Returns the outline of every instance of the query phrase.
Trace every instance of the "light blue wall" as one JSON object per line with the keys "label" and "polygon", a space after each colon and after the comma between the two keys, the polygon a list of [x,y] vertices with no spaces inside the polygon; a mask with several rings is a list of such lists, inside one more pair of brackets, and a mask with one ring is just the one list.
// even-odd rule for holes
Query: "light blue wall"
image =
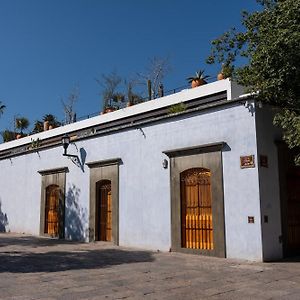
{"label": "light blue wall", "polygon": [[[223,141],[230,147],[222,155],[223,162],[226,240],[227,257],[262,260],[262,252],[258,169],[240,169],[240,156],[254,154],[257,159],[256,142],[255,117],[241,103],[227,108],[217,108],[191,116],[184,115],[178,118],[142,127],[142,131],[138,129],[133,129],[82,141],[70,146],[68,152],[77,155],[82,147],[86,153],[86,162],[120,157],[124,163],[120,165],[119,184],[119,225],[120,245],[167,251],[170,247],[171,226],[170,221],[170,186],[169,169],[163,169],[162,161],[167,158],[162,151]],[[66,238],[76,238],[79,232],[87,240],[89,204],[89,169],[85,165],[84,172],[67,158],[62,156],[62,146],[51,149],[14,158],[0,161],[1,178],[0,187],[0,198],[2,202],[2,210],[7,213],[9,224],[7,228],[12,231],[39,234],[41,177],[36,171],[68,166],[70,172],[66,174]],[[248,224],[247,216],[255,216],[255,224]],[[79,218],[74,220],[76,213]]]}

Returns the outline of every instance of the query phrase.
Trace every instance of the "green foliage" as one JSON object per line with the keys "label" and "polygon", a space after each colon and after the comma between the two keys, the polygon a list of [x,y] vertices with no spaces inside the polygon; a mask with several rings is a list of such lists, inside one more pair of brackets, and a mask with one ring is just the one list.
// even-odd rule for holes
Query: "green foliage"
{"label": "green foliage", "polygon": [[23,117],[18,117],[20,118],[16,118],[15,123],[16,121],[16,129],[19,129],[21,135],[22,133],[23,135],[23,130],[28,128],[29,124],[29,120],[27,118]]}
{"label": "green foliage", "polygon": [[187,107],[186,106],[185,104],[181,102],[182,103],[175,104],[171,106],[170,107],[168,111],[170,114],[175,113],[177,113],[185,111]]}
{"label": "green foliage", "polygon": [[50,114],[46,114],[45,116],[44,114],[43,120],[44,122],[47,121],[49,122],[49,126],[53,126],[55,128],[61,126],[61,124],[54,115]]}
{"label": "green foliage", "polygon": [[33,131],[32,129],[32,134],[38,133],[43,131],[44,127],[43,129],[43,122],[42,122],[38,120],[36,122],[35,120]]}
{"label": "green foliage", "polygon": [[35,139],[37,140],[31,139],[31,147],[32,149],[36,149],[40,147],[41,142],[39,138]]}
{"label": "green foliage", "polygon": [[201,80],[205,81],[208,77],[209,79],[209,75],[204,75],[205,70],[198,70],[200,71],[196,72],[195,76],[189,77],[188,76],[187,80],[190,84],[192,81]]}
{"label": "green foliage", "polygon": [[[286,141],[290,148],[299,147],[300,143],[300,116],[294,112],[286,109],[284,109],[279,113],[275,116],[274,121],[275,124],[283,128],[284,132],[284,140]],[[300,154],[298,154],[295,158],[295,163],[300,166]]]}
{"label": "green foliage", "polygon": [[[290,147],[300,146],[300,141],[294,138],[295,130],[300,134],[299,118],[300,108],[300,0],[257,0],[262,6],[262,10],[253,13],[243,12],[242,17],[242,23],[245,31],[239,32],[234,28],[225,33],[219,38],[213,41],[211,54],[206,61],[209,63],[224,63],[227,67],[231,67],[233,77],[241,84],[246,87],[247,92],[256,93],[257,99],[263,102],[275,105],[283,110],[275,119],[275,123],[283,128],[284,132],[284,137]],[[236,57],[245,57],[247,62],[244,66],[236,67],[235,64]],[[293,121],[289,126],[289,123],[292,119]]]}
{"label": "green foliage", "polygon": [[4,142],[8,142],[14,140],[15,138],[15,132],[11,131],[7,129],[3,131],[2,130],[1,135],[2,137]]}

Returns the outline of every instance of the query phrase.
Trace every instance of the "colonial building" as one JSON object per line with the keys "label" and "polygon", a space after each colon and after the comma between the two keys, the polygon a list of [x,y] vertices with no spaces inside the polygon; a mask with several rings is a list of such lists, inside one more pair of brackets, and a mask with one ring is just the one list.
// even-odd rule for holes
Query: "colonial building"
{"label": "colonial building", "polygon": [[258,105],[250,96],[244,95],[240,87],[226,79],[133,106],[6,143],[0,144],[0,213],[5,219],[0,226],[3,231],[21,232],[75,240],[92,241],[97,240],[110,241],[118,245],[165,251],[178,251],[223,257],[256,260],[260,261],[276,259],[298,252],[300,248],[300,170],[292,165],[292,155],[281,141],[281,132],[272,125],[273,112],[271,108]]}

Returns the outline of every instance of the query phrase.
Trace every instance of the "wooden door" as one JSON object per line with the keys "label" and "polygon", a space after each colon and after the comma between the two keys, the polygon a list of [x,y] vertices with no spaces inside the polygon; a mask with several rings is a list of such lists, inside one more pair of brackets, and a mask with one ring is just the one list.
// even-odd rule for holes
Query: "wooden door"
{"label": "wooden door", "polygon": [[56,238],[59,234],[59,199],[60,191],[59,186],[55,185],[51,185],[46,188],[46,195],[45,216],[45,233],[50,235]]}
{"label": "wooden door", "polygon": [[213,235],[212,208],[211,179],[211,174],[208,169],[200,168],[192,168],[194,169],[189,169],[181,173],[181,241],[181,247],[186,248],[208,250],[214,250]]}
{"label": "wooden door", "polygon": [[294,167],[289,171],[287,178],[287,250],[289,254],[300,254],[300,167]]}
{"label": "wooden door", "polygon": [[111,180],[103,180],[97,183],[97,191],[96,224],[96,240],[105,241],[112,241],[112,201],[111,184]]}

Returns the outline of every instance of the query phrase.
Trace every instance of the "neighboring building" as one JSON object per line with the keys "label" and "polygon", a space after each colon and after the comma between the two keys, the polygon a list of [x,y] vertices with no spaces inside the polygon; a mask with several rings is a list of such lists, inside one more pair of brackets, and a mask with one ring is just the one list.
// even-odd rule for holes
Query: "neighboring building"
{"label": "neighboring building", "polygon": [[[292,156],[281,141],[281,132],[272,125],[272,110],[265,106],[260,108],[250,96],[238,96],[243,93],[240,88],[226,79],[106,114],[6,143],[0,144],[0,215],[6,218],[0,226],[7,231],[29,233],[35,235],[47,235],[74,240],[92,241],[97,240],[109,240],[118,245],[165,251],[180,251],[232,258],[237,258],[261,261],[277,259],[300,250],[300,169],[292,166]],[[72,139],[66,153],[78,156],[78,160],[74,157],[63,156],[62,138],[66,133]],[[170,114],[170,108],[179,103],[185,103],[186,110]]]}

